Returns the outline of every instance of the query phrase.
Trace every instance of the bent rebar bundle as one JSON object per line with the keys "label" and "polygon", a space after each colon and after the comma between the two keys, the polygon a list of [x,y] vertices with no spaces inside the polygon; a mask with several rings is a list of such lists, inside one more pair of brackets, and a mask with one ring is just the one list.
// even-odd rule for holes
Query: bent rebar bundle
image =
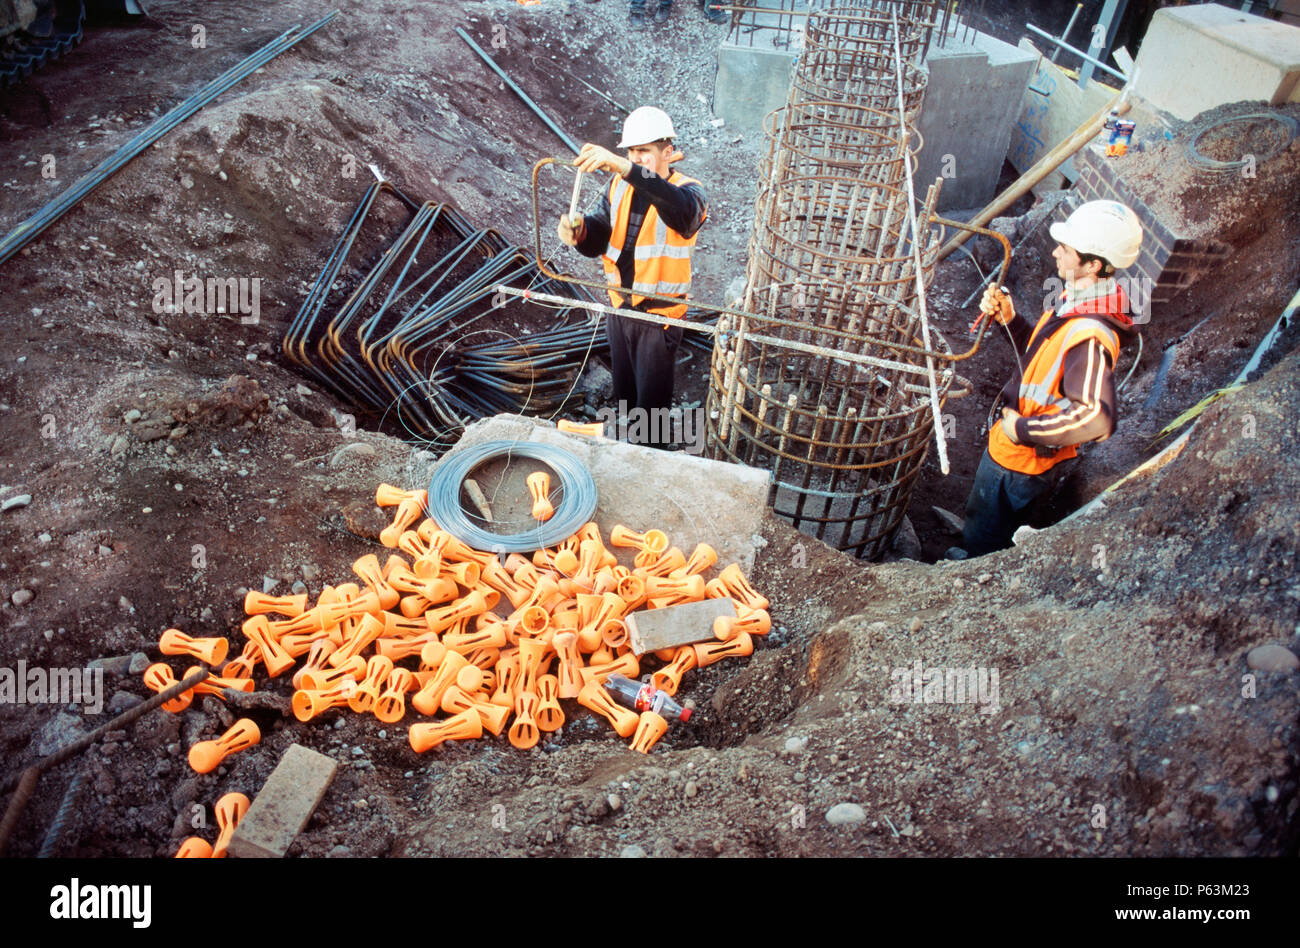
{"label": "bent rebar bundle", "polygon": [[[918,212],[909,186],[921,140],[912,127],[921,106],[927,74],[919,67],[932,38],[947,29],[947,5],[936,0],[858,0],[811,13],[786,106],[767,116],[747,274],[744,317],[723,316],[710,370],[709,455],[773,470],[771,501],[777,514],[830,544],[873,559],[884,553],[901,521],[926,452],[935,416],[955,379],[950,348],[925,322],[923,291],[932,278],[942,232],[927,228],[938,196],[938,183],[930,187]],[[888,360],[896,367],[885,369],[784,347],[773,338]]]}
{"label": "bent rebar bundle", "polygon": [[387,181],[369,186],[281,343],[285,356],[340,397],[371,408],[412,436],[437,444],[450,444],[471,421],[494,414],[559,412],[568,402],[596,334],[582,309],[544,307],[495,293],[497,285],[519,286],[588,301],[593,299],[584,288],[544,277],[524,249],[512,247],[496,231],[476,228],[450,205],[415,202]]}

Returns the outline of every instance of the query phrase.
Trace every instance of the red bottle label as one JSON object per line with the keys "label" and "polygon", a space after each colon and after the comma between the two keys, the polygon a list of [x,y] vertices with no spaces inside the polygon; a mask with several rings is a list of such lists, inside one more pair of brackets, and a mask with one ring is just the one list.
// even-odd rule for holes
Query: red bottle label
{"label": "red bottle label", "polygon": [[651,710],[652,706],[652,698],[656,690],[652,684],[643,684],[638,691],[635,699],[634,706],[637,711],[644,711]]}

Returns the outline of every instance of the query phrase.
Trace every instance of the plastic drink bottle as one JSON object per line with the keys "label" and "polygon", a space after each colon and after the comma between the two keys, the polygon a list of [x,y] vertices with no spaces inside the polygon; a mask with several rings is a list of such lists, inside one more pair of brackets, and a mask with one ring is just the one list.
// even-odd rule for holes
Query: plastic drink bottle
{"label": "plastic drink bottle", "polygon": [[666,693],[647,683],[632,681],[622,675],[614,674],[608,677],[604,683],[606,690],[622,705],[637,711],[652,711],[669,720],[677,720],[685,723],[691,718],[692,710],[679,705]]}

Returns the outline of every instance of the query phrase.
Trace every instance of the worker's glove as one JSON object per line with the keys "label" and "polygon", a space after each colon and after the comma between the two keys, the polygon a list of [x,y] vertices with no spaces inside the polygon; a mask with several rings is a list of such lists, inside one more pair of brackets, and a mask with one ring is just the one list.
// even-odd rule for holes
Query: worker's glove
{"label": "worker's glove", "polygon": [[981,313],[992,318],[1001,325],[1007,325],[1015,319],[1015,313],[1013,303],[1005,288],[998,289],[995,284],[990,284],[986,289],[980,301],[980,309]]}
{"label": "worker's glove", "polygon": [[585,143],[573,163],[585,173],[594,173],[598,171],[606,171],[626,177],[632,171],[633,165],[630,159],[618,155],[600,146],[590,143]]}
{"label": "worker's glove", "polygon": [[557,228],[558,238],[565,244],[572,247],[576,246],[579,241],[582,229],[582,218],[576,215],[572,219],[566,214],[560,217]]}

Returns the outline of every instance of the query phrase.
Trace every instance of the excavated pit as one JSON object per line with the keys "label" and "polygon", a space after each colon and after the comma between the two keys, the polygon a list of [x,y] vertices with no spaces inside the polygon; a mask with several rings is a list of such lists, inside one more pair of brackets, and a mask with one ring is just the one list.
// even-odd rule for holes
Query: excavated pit
{"label": "excavated pit", "polygon": [[[288,687],[278,682],[229,707],[206,697],[181,716],[156,713],[43,777],[7,853],[34,856],[74,775],[87,774],[56,856],[170,856],[230,790],[254,794],[294,741],[346,762],[290,855],[616,855],[631,844],[655,855],[1295,855],[1297,843],[1296,676],[1246,668],[1245,653],[1259,644],[1297,645],[1297,362],[1292,324],[1249,386],[1212,404],[1182,455],[1157,476],[1120,491],[1102,516],[1037,533],[1026,546],[965,564],[857,563],[762,513],[752,530],[753,584],[773,600],[773,632],[748,660],[727,661],[687,676],[699,723],[670,733],[643,759],[587,714],[575,715],[561,738],[522,754],[503,742],[479,740],[415,756],[401,728],[346,714],[304,727],[288,715]],[[421,487],[435,456],[369,427],[354,405],[323,392],[278,355],[280,342],[365,185],[369,160],[419,198],[448,203],[516,245],[531,245],[530,166],[562,148],[453,34],[461,24],[576,137],[613,144],[619,120],[537,64],[570,61],[621,102],[657,101],[673,112],[688,156],[683,168],[706,183],[712,210],[697,251],[699,297],[716,302],[744,266],[759,142],[710,124],[713,33],[686,3],[673,13],[690,28],[657,33],[651,46],[627,36],[612,5],[449,2],[438,13],[385,1],[347,4],[336,23],[219,100],[132,163],[6,266],[8,354],[0,364],[1,497],[30,492],[31,504],[0,513],[0,666],[76,667],[106,657],[105,705],[117,711],[148,694],[129,657],[156,659],[158,634],[173,625],[200,636],[237,631],[244,589],[346,582],[387,521],[372,503],[379,482]],[[86,170],[151,117],[297,20],[319,17],[328,6],[308,0],[269,6],[241,0],[207,10],[208,56],[183,43],[194,12],[181,2],[149,5],[166,30],[99,31],[5,102],[0,139],[21,160],[0,200],[6,230]],[[1258,177],[1251,228],[1227,222],[1237,255],[1159,314],[1121,409],[1120,432],[1083,459],[1078,496],[1087,498],[1148,455],[1151,434],[1234,376],[1286,303],[1300,274],[1297,224],[1279,195],[1294,194],[1295,145]],[[951,543],[929,504],[960,512],[981,447],[981,423],[1008,357],[997,341],[962,367],[977,395],[954,402],[953,474],[941,478],[931,451],[908,509],[929,560]],[[154,311],[152,281],[180,270],[202,276],[262,277],[262,320]],[[0,705],[5,779],[100,722],[60,705]],[[924,667],[998,669],[1001,708],[891,700],[894,671]],[[189,771],[184,751],[244,714],[263,727],[264,741],[206,777]],[[960,254],[938,267],[929,305],[956,349],[972,314],[959,308],[979,280]],[[1029,240],[1011,271],[1017,306],[1032,311],[1051,247]],[[1166,344],[1211,317],[1180,344],[1158,411],[1142,412]],[[705,359],[680,365],[681,402],[703,399]],[[842,801],[861,804],[866,823],[832,827],[822,815]],[[567,208],[567,184],[557,176],[543,193],[543,209]],[[557,257],[570,272],[597,276],[596,264],[565,252]],[[48,153],[58,157],[57,183],[25,163]],[[1213,179],[1187,187],[1221,214]],[[359,415],[355,435],[337,419]]]}

